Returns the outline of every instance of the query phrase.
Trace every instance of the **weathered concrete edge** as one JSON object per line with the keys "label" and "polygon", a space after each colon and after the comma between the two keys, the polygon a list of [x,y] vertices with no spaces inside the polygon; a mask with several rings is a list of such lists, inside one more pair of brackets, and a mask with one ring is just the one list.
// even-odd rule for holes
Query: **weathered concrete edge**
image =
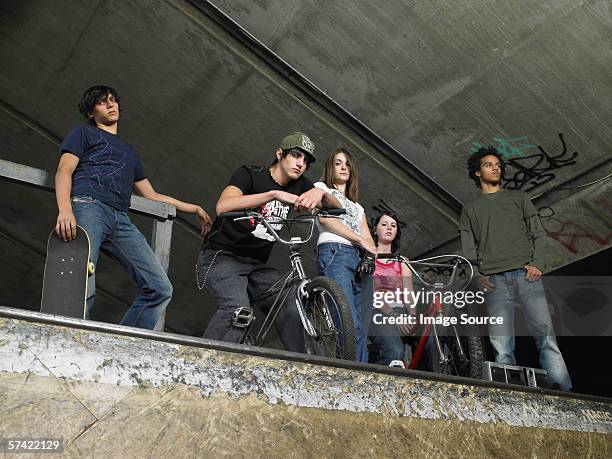
{"label": "weathered concrete edge", "polygon": [[251,356],[148,340],[11,319],[0,319],[0,371],[130,386],[166,387],[181,384],[198,388],[204,397],[219,393],[240,398],[254,393],[271,404],[283,403],[294,406],[432,419],[447,419],[506,424],[516,426],[605,433],[612,433],[612,407],[610,403],[571,399],[549,395],[473,386],[380,374]]}
{"label": "weathered concrete edge", "polygon": [[29,322],[49,324],[59,326],[112,334],[118,336],[133,337],[193,347],[208,349],[281,360],[367,372],[386,374],[396,377],[411,378],[473,386],[532,393],[541,395],[545,394],[572,399],[600,402],[606,404],[612,404],[612,398],[590,395],[564,392],[547,389],[515,385],[511,386],[485,380],[433,373],[425,371],[394,368],[390,367],[303,354],[276,349],[225,342],[190,336],[137,328],[114,324],[73,318],[22,309],[0,306],[0,318],[5,317]]}

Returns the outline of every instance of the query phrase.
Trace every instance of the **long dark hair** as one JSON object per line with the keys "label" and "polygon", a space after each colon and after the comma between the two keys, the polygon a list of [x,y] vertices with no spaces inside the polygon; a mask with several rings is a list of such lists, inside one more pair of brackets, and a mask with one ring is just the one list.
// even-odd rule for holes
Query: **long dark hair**
{"label": "long dark hair", "polygon": [[334,181],[334,164],[336,155],[342,153],[346,156],[350,169],[350,176],[345,189],[345,196],[351,201],[357,203],[358,195],[358,172],[357,165],[349,151],[343,148],[340,148],[332,153],[325,162],[324,168],[320,180],[324,182],[329,188],[335,188]]}
{"label": "long dark hair", "polygon": [[392,254],[399,254],[400,247],[401,231],[399,221],[397,215],[391,212],[385,211],[378,216],[374,221],[372,229],[372,233],[374,241],[378,244],[378,237],[376,233],[376,228],[383,216],[387,216],[393,219],[396,224],[397,232],[395,237],[391,244]]}

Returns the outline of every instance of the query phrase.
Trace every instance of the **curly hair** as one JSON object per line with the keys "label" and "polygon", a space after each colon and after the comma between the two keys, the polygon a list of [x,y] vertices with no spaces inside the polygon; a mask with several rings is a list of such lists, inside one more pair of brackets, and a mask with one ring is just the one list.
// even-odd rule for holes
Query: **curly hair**
{"label": "curly hair", "polygon": [[384,211],[380,214],[379,214],[373,222],[373,225],[371,230],[374,241],[378,244],[378,238],[376,232],[376,228],[383,216],[387,216],[391,218],[395,221],[397,230],[395,238],[392,242],[391,247],[392,254],[399,254],[400,247],[401,231],[400,225],[398,217],[393,213],[388,211]]}
{"label": "curly hair", "polygon": [[476,152],[472,153],[467,161],[468,172],[469,178],[475,182],[476,186],[480,188],[480,178],[476,174],[480,169],[481,163],[481,159],[486,156],[491,155],[496,156],[500,163],[500,178],[504,179],[503,178],[504,174],[504,161],[502,156],[495,147],[489,145],[489,146],[479,148]]}
{"label": "curly hair", "polygon": [[[118,104],[120,101],[117,90],[111,87],[102,85],[99,85],[88,88],[83,94],[79,102],[78,106],[80,113],[84,115],[87,119],[89,123],[95,125],[95,121],[89,116],[99,102],[105,99],[105,96],[112,95]],[[119,111],[121,112],[121,105],[119,103]]]}

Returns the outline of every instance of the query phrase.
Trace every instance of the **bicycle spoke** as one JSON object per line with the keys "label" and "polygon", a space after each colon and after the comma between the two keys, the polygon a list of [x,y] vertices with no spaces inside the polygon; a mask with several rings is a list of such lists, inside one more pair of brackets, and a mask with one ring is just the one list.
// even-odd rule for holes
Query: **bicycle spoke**
{"label": "bicycle spoke", "polygon": [[342,348],[339,342],[340,334],[334,322],[334,318],[330,316],[330,310],[335,310],[328,302],[333,303],[334,300],[328,299],[324,291],[314,291],[315,295],[308,311],[309,318],[315,330],[317,330],[317,336],[309,338],[310,344],[319,350],[314,353],[330,356],[342,355]]}

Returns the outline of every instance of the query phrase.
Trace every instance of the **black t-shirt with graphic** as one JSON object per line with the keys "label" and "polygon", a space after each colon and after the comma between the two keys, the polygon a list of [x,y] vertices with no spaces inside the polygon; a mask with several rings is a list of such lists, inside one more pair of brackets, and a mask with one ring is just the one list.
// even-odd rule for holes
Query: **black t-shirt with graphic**
{"label": "black t-shirt with graphic", "polygon": [[[254,258],[265,263],[268,259],[275,241],[262,224],[255,224],[247,220],[243,220],[235,222],[231,219],[216,218],[206,245],[207,249],[228,251],[238,256]],[[310,180],[302,176],[283,187],[274,181],[267,166],[242,166],[234,172],[227,185],[237,186],[245,196],[274,190],[280,190],[294,194],[299,195],[313,188],[313,184]],[[291,206],[275,199],[264,204],[259,208],[250,209],[259,212],[266,216],[287,218],[290,210]],[[274,229],[278,231],[282,228],[282,224],[273,224]]]}

